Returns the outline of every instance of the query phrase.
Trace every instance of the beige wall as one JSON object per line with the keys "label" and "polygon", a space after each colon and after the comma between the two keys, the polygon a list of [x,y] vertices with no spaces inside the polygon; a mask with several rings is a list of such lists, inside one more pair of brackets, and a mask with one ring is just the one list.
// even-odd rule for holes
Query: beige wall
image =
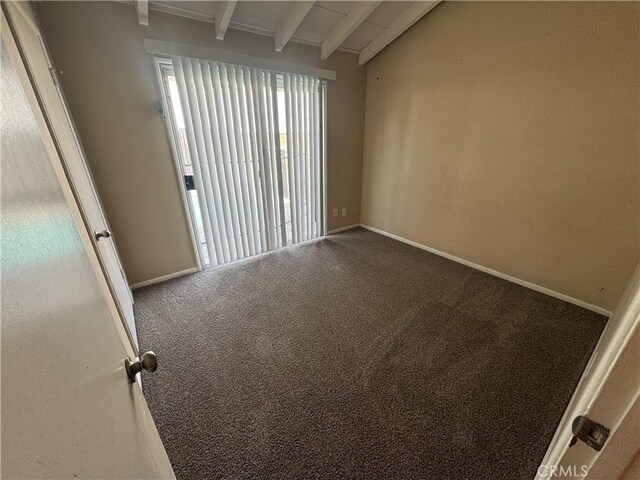
{"label": "beige wall", "polygon": [[132,6],[114,2],[43,2],[37,4],[37,10],[56,68],[63,71],[59,76],[86,153],[130,283],[136,283],[196,266],[165,127],[155,108],[159,97],[151,58],[144,50],[143,41],[145,37],[201,46],[214,46],[243,54],[321,67],[337,71],[337,80],[329,83],[327,96],[328,124],[328,208],[347,208],[347,217],[329,217],[329,229],[357,223],[360,217],[361,171],[365,95],[365,68],[357,66],[357,56],[336,51],[327,61],[320,61],[318,48],[289,42],[282,53],[274,52],[272,38],[229,29],[224,41],[215,40],[213,24],[150,11],[150,27],[139,26]]}
{"label": "beige wall", "polygon": [[635,480],[640,478],[640,450],[639,448],[631,462],[627,467],[620,478],[620,480]]}
{"label": "beige wall", "polygon": [[640,58],[639,53],[640,5],[636,3],[512,2],[444,2],[368,63],[361,222],[598,306],[613,309],[638,260],[640,221]]}

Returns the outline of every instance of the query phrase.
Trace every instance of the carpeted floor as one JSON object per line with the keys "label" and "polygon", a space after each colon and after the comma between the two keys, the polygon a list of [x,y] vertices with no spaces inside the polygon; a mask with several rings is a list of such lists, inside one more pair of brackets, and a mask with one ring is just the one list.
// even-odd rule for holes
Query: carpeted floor
{"label": "carpeted floor", "polygon": [[135,291],[135,310],[141,349],[153,349],[158,354],[159,370],[144,378],[145,395],[178,478],[365,478],[532,479],[607,319],[602,316],[376,234],[358,229],[306,244]]}

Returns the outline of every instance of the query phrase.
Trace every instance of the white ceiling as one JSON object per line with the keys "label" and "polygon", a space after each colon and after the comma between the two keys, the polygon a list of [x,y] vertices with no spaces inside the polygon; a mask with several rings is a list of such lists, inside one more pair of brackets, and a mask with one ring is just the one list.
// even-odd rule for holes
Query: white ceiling
{"label": "white ceiling", "polygon": [[[227,27],[274,37],[278,36],[276,32],[288,29],[294,33],[289,37],[285,34],[284,44],[288,41],[309,44],[320,47],[328,38],[333,39],[325,43],[337,43],[337,49],[360,55],[360,65],[365,63],[436,5],[438,1],[388,1],[376,2],[350,1],[261,1],[243,0],[235,2],[224,1],[150,0],[147,9],[162,11],[216,24],[218,38],[223,38]],[[369,10],[374,9],[358,19],[353,18],[356,12],[346,20],[347,15],[357,6],[362,10],[365,3],[370,5]],[[343,40],[334,33],[339,26],[350,33]],[[225,14],[228,23],[219,24]],[[137,6],[148,2],[136,1]]]}

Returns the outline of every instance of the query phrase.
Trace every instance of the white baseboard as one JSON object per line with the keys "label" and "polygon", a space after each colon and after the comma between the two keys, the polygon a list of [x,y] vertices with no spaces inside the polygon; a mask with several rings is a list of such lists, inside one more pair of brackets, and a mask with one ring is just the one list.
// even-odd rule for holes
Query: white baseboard
{"label": "white baseboard", "polygon": [[176,278],[193,273],[195,273],[200,270],[196,267],[187,269],[151,279],[141,282],[133,284],[130,287],[132,290],[143,287],[158,283],[175,278]]}
{"label": "white baseboard", "polygon": [[327,235],[333,234],[337,233],[356,228],[360,227],[361,226],[358,222],[358,224],[354,224],[339,228],[333,229],[327,232]]}
{"label": "white baseboard", "polygon": [[385,231],[365,224],[360,224],[361,227],[371,231],[388,237],[421,249],[448,259],[508,281],[556,298],[581,307],[608,317],[611,316],[611,311],[602,307],[588,303],[567,295],[552,290],[541,286],[503,273],[458,257],[452,255]]}

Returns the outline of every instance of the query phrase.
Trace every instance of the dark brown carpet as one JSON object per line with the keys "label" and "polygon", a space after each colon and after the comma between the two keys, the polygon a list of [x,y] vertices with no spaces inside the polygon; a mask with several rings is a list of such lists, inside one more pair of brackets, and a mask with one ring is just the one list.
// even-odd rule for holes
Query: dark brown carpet
{"label": "dark brown carpet", "polygon": [[135,291],[135,308],[141,349],[152,349],[158,354],[159,370],[143,379],[145,394],[177,476],[183,479],[222,478],[371,478],[532,479],[606,321],[602,316],[359,228],[306,244]]}

